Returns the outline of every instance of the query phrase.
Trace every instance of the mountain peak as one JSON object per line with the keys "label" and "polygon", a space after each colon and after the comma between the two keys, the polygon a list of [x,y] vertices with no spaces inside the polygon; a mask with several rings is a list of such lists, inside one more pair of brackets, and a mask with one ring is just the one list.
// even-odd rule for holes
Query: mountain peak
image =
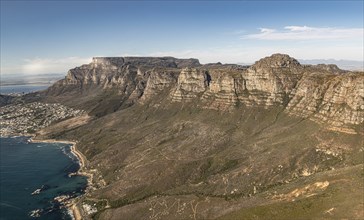
{"label": "mountain peak", "polygon": [[256,62],[253,66],[264,68],[265,67],[275,68],[290,67],[294,67],[301,66],[299,62],[295,59],[286,54],[285,54],[275,53],[277,54],[272,54],[271,56],[263,58]]}

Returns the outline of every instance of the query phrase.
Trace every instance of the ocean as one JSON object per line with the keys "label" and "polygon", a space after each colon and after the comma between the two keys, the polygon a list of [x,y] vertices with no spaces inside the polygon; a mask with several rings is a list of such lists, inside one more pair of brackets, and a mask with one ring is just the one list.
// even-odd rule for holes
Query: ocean
{"label": "ocean", "polygon": [[[54,201],[54,198],[61,195],[67,195],[74,196],[81,195],[85,190],[87,183],[86,177],[76,175],[69,177],[68,174],[76,172],[79,168],[79,164],[76,156],[72,154],[69,144],[53,143],[28,143],[29,137],[16,137],[12,138],[0,138],[0,205],[1,203],[0,216],[0,220],[21,219],[43,219],[45,220],[72,219],[65,208],[60,208],[60,204]],[[40,210],[40,217],[36,218],[31,217],[30,214],[33,210]]]}
{"label": "ocean", "polygon": [[0,88],[0,94],[6,94],[17,93],[19,94],[24,93],[28,93],[43,90],[47,89],[50,85],[5,85],[7,86],[1,85]]}

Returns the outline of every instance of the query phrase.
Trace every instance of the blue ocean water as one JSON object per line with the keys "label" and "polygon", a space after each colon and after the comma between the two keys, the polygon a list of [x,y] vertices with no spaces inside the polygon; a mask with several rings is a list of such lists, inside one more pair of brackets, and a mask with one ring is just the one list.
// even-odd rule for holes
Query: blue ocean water
{"label": "blue ocean water", "polygon": [[28,93],[43,90],[47,89],[50,86],[48,85],[6,85],[8,86],[1,85],[0,88],[0,94],[20,93]]}
{"label": "blue ocean water", "polygon": [[[16,137],[14,138],[0,138],[0,205],[0,219],[4,220],[11,219],[35,219],[28,214],[33,210],[42,209],[41,215],[38,219],[50,220],[53,219],[70,219],[66,209],[60,208],[60,204],[53,200],[56,196],[65,195],[77,196],[84,192],[88,180],[82,176],[73,176],[69,177],[68,174],[75,172],[80,168],[77,159],[71,152],[69,144],[51,143],[29,143],[27,137]],[[42,189],[39,194],[31,195],[36,189]]]}

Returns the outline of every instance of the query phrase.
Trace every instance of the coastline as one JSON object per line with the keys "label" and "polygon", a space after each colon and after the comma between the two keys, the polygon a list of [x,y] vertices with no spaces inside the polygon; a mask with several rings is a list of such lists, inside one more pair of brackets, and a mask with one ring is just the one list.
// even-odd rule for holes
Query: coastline
{"label": "coastline", "polygon": [[[29,142],[36,143],[58,143],[71,144],[71,153],[75,155],[77,158],[79,162],[80,167],[76,173],[74,174],[84,176],[87,178],[87,184],[85,192],[89,189],[93,182],[93,175],[91,172],[87,172],[86,165],[86,157],[79,151],[78,151],[76,147],[77,143],[73,141],[62,140],[48,139],[41,140],[39,139],[34,139],[34,136],[30,137]],[[69,210],[72,215],[71,217],[76,220],[80,220],[84,219],[84,216],[80,213],[82,213],[79,207],[78,206],[79,198],[83,195],[73,198],[68,201],[63,203],[68,210]]]}

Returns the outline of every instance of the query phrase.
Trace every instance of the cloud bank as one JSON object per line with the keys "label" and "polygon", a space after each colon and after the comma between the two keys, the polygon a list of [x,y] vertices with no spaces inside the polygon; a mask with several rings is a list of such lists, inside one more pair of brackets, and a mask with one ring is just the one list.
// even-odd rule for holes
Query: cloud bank
{"label": "cloud bank", "polygon": [[1,75],[17,74],[36,75],[40,74],[57,73],[66,73],[70,69],[80,65],[90,63],[91,61],[91,57],[86,58],[78,57],[73,57],[57,58],[59,59],[53,58],[41,58],[34,58],[26,59],[22,60],[20,64],[16,65],[3,65],[7,63],[3,61],[5,60],[1,60]]}
{"label": "cloud bank", "polygon": [[364,28],[340,28],[320,27],[298,26],[286,26],[281,30],[266,28],[259,28],[260,32],[259,33],[243,35],[241,39],[266,40],[318,40],[341,39],[363,39],[364,35]]}
{"label": "cloud bank", "polygon": [[91,62],[91,58],[69,57],[65,57],[67,58],[53,59],[42,58],[26,59],[25,58],[24,63],[21,68],[22,72],[20,73],[29,74],[36,74],[55,73],[59,73],[66,72],[70,69],[83,64]]}

